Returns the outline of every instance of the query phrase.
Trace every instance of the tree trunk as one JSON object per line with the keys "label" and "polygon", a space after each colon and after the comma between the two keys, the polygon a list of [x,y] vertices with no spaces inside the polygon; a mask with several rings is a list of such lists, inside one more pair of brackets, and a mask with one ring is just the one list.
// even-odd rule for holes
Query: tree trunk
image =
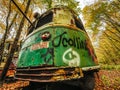
{"label": "tree trunk", "polygon": [[4,50],[4,44],[7,37],[8,29],[9,31],[8,25],[8,21],[10,14],[11,10],[10,6],[11,8],[11,0],[9,3],[9,9],[8,14],[6,20],[6,29],[2,39],[2,43],[0,45],[0,65],[2,61],[2,58]]}
{"label": "tree trunk", "polygon": [[[12,60],[12,58],[14,54],[15,48],[18,42],[22,29],[24,24],[25,18],[26,17],[23,17],[20,23],[20,25],[17,31],[17,33],[13,43],[13,45],[10,51],[9,55],[7,59],[7,61],[5,65],[0,78],[0,82],[3,83],[4,80],[7,72],[9,68],[10,64]],[[28,0],[25,12],[24,11],[25,15],[26,15],[28,11],[30,4],[31,0]],[[12,0],[12,1],[13,1],[14,0]]]}

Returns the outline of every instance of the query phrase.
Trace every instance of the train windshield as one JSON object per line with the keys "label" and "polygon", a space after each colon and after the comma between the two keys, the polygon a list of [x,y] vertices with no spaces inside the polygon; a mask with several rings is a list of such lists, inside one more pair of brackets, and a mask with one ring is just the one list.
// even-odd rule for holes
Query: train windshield
{"label": "train windshield", "polygon": [[50,13],[49,11],[49,13],[44,15],[39,18],[37,23],[36,28],[40,27],[48,23],[52,22],[53,14],[52,10]]}
{"label": "train windshield", "polygon": [[[51,9],[53,10],[48,11],[40,16],[36,18],[36,19],[33,23],[34,27],[31,25],[28,30],[28,34],[30,34],[34,30],[42,26],[51,22],[55,23],[53,24],[57,24],[66,25],[64,24],[69,25],[75,24],[74,25],[81,30],[85,31],[84,27],[81,20],[80,21],[80,17],[79,19],[78,17],[75,13],[68,9],[63,9],[65,8],[61,9],[57,8],[55,9]],[[53,15],[54,12],[54,17]]]}
{"label": "train windshield", "polygon": [[33,32],[33,30],[38,28],[48,23],[52,22],[53,14],[53,12],[52,11],[48,12],[50,13],[44,14],[38,18],[33,22],[34,27],[31,25],[28,29],[28,34],[31,34],[29,33]]}

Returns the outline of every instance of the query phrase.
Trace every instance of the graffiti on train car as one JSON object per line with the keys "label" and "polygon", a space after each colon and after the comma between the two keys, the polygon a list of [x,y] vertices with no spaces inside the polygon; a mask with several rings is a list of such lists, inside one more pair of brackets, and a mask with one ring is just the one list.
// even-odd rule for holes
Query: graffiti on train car
{"label": "graffiti on train car", "polygon": [[[43,58],[43,59],[46,64],[50,62],[50,60],[53,60],[54,54],[53,48],[47,48],[47,49],[46,53],[42,54],[44,53],[41,54],[41,58]],[[48,56],[49,56],[49,57],[48,58]]]}
{"label": "graffiti on train car", "polygon": [[[73,48],[70,48],[64,52],[62,58],[63,58],[63,62],[69,65],[70,66],[79,66],[80,64],[80,57],[78,53],[75,51],[71,49]],[[68,53],[69,57],[69,59],[65,57]]]}
{"label": "graffiti on train car", "polygon": [[[57,47],[61,45],[62,43],[63,47],[65,47],[72,46],[78,49],[82,48],[85,49],[86,49],[86,45],[85,41],[83,41],[79,38],[81,37],[75,37],[75,36],[72,38],[67,38],[63,36],[67,34],[67,32],[63,32],[63,33],[55,37],[52,41],[52,43],[53,47]],[[59,42],[55,43],[56,39],[58,41]]]}
{"label": "graffiti on train car", "polygon": [[[91,45],[87,37],[85,37],[81,32],[79,36],[78,33],[80,32],[72,31],[64,31],[62,32],[56,31],[57,34],[54,35],[53,32],[49,31],[44,31],[44,32],[37,34],[36,37],[39,37],[40,42],[36,43],[31,46],[30,50],[33,51],[38,52],[35,50],[40,50],[40,54],[37,55],[41,55],[37,57],[40,57],[44,64],[46,64],[55,63],[52,61],[56,58],[57,59],[57,63],[61,64],[64,63],[70,66],[79,66],[80,64],[80,59],[84,60],[83,59],[84,53],[86,53],[86,55],[89,55],[85,57],[88,59],[92,58],[92,60],[93,60],[97,59],[96,58],[94,54],[94,52],[92,48],[91,49]],[[59,60],[61,60],[63,61],[59,63]],[[59,54],[61,53],[62,51],[62,54]],[[36,39],[35,37],[34,39]],[[43,51],[44,49],[44,53]],[[59,53],[57,53],[58,51]],[[81,56],[80,54],[81,52]],[[60,57],[61,56],[63,57]],[[85,61],[85,58],[84,59]]]}

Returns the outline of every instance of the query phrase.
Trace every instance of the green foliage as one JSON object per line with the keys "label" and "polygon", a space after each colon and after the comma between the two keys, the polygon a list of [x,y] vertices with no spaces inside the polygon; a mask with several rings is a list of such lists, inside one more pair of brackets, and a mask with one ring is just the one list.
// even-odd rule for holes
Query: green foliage
{"label": "green foliage", "polygon": [[101,69],[110,70],[120,70],[120,65],[112,65],[102,64],[101,67]]}
{"label": "green foliage", "polygon": [[102,75],[101,79],[102,79],[103,84],[106,86],[110,86],[110,80],[106,75]]}
{"label": "green foliage", "polygon": [[[108,87],[105,90],[109,89],[108,90],[112,90],[113,89],[113,90],[119,90],[120,88],[119,86],[120,86],[120,77],[119,77],[120,72],[118,70],[104,70],[101,73],[100,79],[101,79],[103,86]],[[113,88],[111,89],[111,88]]]}
{"label": "green foliage", "polygon": [[[112,64],[112,63],[116,65],[119,64],[120,64],[120,40],[119,42],[120,34],[120,22],[119,24],[120,18],[120,11],[119,13],[120,7],[120,1],[118,0],[113,0],[109,1],[97,0],[99,1],[91,5],[87,6],[83,9],[83,14],[85,22],[86,20],[85,25],[85,27],[88,28],[93,31],[92,41],[95,42],[99,43],[99,47],[95,48],[96,50],[97,55],[99,62],[101,62],[105,64]],[[110,66],[109,68],[111,68]]]}
{"label": "green foliage", "polygon": [[77,8],[79,4],[76,0],[33,0],[32,3],[34,5],[40,9],[42,12],[44,10],[45,11],[51,8],[52,8],[57,5],[64,5],[74,10],[78,13],[82,12],[81,11],[81,9],[79,8]]}

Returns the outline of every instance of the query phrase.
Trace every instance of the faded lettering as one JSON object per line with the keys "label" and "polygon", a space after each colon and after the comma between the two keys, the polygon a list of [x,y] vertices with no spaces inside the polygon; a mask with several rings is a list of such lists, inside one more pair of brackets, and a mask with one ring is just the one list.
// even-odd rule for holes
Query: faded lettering
{"label": "faded lettering", "polygon": [[49,46],[49,42],[41,42],[36,44],[35,44],[31,46],[31,50],[35,50],[43,48],[48,48]]}

